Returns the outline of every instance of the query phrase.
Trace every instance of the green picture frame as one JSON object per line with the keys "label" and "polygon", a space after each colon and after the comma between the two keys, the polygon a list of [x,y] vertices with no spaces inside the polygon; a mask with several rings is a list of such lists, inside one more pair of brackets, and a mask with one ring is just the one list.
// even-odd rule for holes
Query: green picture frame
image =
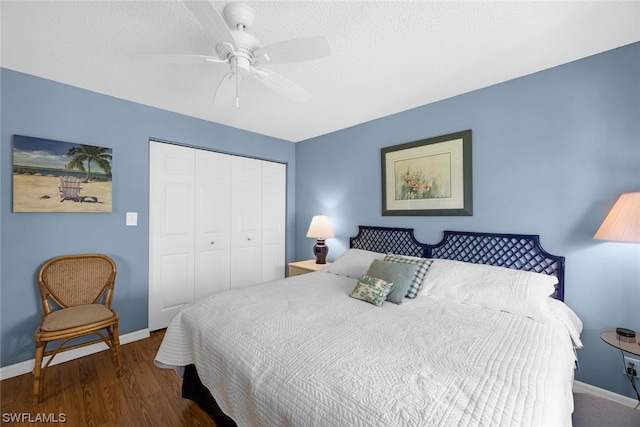
{"label": "green picture frame", "polygon": [[382,216],[473,216],[472,167],[472,130],[463,131],[388,147],[381,148],[382,202]]}

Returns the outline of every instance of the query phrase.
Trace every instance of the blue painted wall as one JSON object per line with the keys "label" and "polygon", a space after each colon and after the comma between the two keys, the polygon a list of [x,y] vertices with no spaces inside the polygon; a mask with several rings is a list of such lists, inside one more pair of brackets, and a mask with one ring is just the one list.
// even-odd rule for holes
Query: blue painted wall
{"label": "blue painted wall", "polygon": [[[592,241],[592,236],[620,194],[640,190],[640,42],[609,52],[326,135],[296,144],[296,255],[298,259],[310,258],[313,241],[304,237],[312,214],[322,213],[330,216],[336,237],[327,241],[330,247],[329,260],[333,259],[348,246],[348,237],[356,234],[358,224],[413,227],[419,240],[434,243],[440,241],[444,229],[476,231],[540,234],[543,246],[552,253],[566,256],[566,302],[583,320],[585,329],[582,336],[585,348],[579,351],[581,370],[576,375],[578,380],[635,398],[627,379],[621,374],[621,354],[600,340],[599,331],[621,325],[640,331],[640,245]],[[473,131],[473,191],[474,215],[469,217],[381,217],[380,148],[459,131],[467,129]]]}
{"label": "blue painted wall", "polygon": [[[2,196],[0,208],[1,256],[0,311],[1,367],[34,358],[34,333],[42,317],[36,279],[37,269],[47,259],[57,255],[87,252],[105,253],[113,257],[118,266],[114,307],[120,315],[120,334],[146,329],[148,321],[148,215],[149,183],[148,140],[152,138],[281,162],[288,163],[287,234],[287,261],[293,260],[294,239],[295,173],[295,144],[288,142],[125,101],[1,68],[1,101],[0,188]],[[109,147],[113,149],[113,213],[12,213],[12,138],[14,134]],[[139,212],[137,227],[125,227],[125,215],[127,211]]]}

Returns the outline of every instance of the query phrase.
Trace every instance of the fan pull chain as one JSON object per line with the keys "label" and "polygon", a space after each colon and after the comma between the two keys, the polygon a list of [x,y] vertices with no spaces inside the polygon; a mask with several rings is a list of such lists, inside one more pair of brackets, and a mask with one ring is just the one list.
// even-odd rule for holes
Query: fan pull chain
{"label": "fan pull chain", "polygon": [[[236,56],[236,108],[239,108],[239,85],[238,66],[238,59]],[[237,26],[237,30],[241,32],[243,32],[245,28],[245,24],[238,23]]]}
{"label": "fan pull chain", "polygon": [[236,74],[236,108],[239,108],[239,77],[237,71]]}
{"label": "fan pull chain", "polygon": [[235,57],[235,78],[236,94],[235,105],[236,103],[236,108],[239,108],[239,75],[238,70],[239,72],[238,61],[239,61],[237,57]]}

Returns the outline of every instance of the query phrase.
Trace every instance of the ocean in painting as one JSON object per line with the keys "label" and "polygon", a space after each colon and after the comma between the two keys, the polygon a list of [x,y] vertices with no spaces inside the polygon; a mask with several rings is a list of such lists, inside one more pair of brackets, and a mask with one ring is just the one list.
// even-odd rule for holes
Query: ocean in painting
{"label": "ocean in painting", "polygon": [[[88,173],[76,170],[70,170],[55,168],[50,168],[27,166],[14,165],[13,170],[14,174],[38,175],[43,176],[52,176],[56,177],[65,176],[71,176],[84,179]],[[111,181],[111,177],[107,176],[106,174],[102,173],[98,166],[95,171],[92,167],[90,181]]]}
{"label": "ocean in painting", "polygon": [[[83,180],[87,178],[87,169],[91,171],[88,181],[111,181],[109,174],[97,163],[95,157],[88,165],[87,160],[92,155],[96,156],[106,164],[110,171],[112,150],[108,148],[101,148],[94,146],[31,137],[20,135],[13,135],[13,173],[19,175],[52,176],[56,177],[65,176],[73,176]],[[72,161],[79,159],[86,171],[80,171]]]}

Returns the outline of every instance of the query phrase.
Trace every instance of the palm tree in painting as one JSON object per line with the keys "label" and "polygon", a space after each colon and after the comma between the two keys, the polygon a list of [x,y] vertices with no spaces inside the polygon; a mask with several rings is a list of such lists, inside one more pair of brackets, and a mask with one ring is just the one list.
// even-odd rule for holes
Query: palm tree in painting
{"label": "palm tree in painting", "polygon": [[[67,169],[76,169],[87,173],[84,182],[88,182],[90,180],[91,172],[91,163],[94,162],[103,170],[108,177],[111,177],[111,166],[112,156],[109,152],[109,148],[104,148],[87,145],[81,145],[70,148],[66,154],[67,157],[71,157],[70,162],[64,167]],[[83,165],[87,162],[87,168]]]}

